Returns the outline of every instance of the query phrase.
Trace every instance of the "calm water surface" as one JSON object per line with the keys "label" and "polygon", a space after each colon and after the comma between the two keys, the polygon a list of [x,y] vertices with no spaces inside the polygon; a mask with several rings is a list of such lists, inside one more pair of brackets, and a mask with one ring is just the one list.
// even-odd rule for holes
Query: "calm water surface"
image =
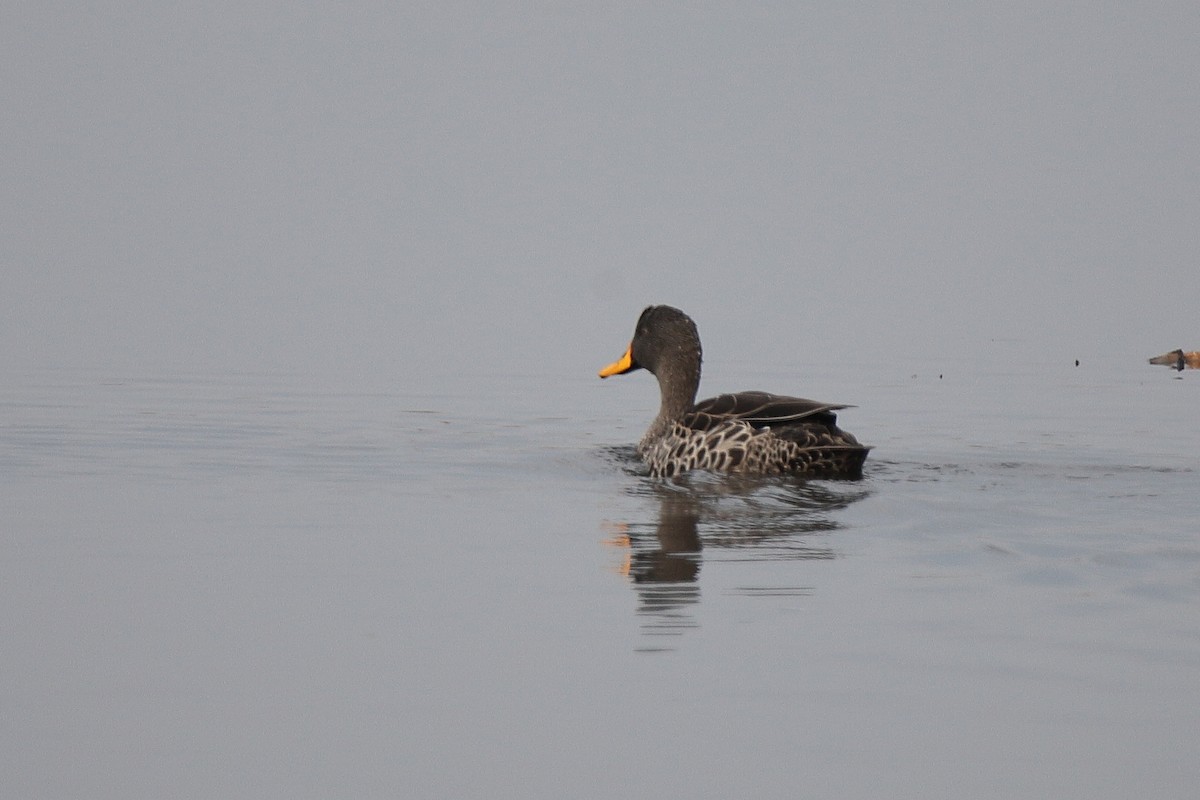
{"label": "calm water surface", "polygon": [[8,376],[0,393],[0,618],[3,624],[0,795],[20,798],[103,797],[842,797],[1188,797],[1200,780],[1200,375],[1134,364],[912,365],[727,372],[705,385],[708,392],[754,387],[858,404],[841,421],[874,449],[863,482],[732,479],[698,475],[667,483],[645,479],[631,449],[654,410],[657,389],[647,374],[601,383],[590,373],[498,375],[355,387],[294,376],[36,371]]}

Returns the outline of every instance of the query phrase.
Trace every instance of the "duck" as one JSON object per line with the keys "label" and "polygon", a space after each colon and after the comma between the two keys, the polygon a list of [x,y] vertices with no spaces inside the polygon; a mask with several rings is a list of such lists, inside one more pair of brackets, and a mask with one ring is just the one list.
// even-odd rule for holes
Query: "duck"
{"label": "duck", "polygon": [[854,479],[862,478],[864,461],[870,449],[837,425],[837,411],[852,407],[759,391],[732,392],[696,402],[703,354],[695,322],[681,310],[665,305],[652,305],[643,309],[624,355],[598,372],[600,379],[644,369],[655,376],[660,386],[661,408],[635,449],[655,478],[668,478],[693,470],[730,473]]}
{"label": "duck", "polygon": [[1200,351],[1185,352],[1181,348],[1168,353],[1149,359],[1149,364],[1164,365],[1174,368],[1178,371],[1182,371],[1186,368],[1200,368]]}

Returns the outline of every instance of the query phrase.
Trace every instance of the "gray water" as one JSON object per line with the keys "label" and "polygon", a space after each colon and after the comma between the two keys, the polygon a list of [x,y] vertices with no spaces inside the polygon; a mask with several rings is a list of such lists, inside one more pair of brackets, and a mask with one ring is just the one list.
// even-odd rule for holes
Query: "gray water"
{"label": "gray water", "polygon": [[[1147,366],[1145,358],[1196,342],[1197,150],[1200,17],[1196,4],[804,4],[268,3],[6,3],[0,36],[0,800],[23,798],[1179,798],[1200,786],[1200,494],[1196,375]],[[841,422],[874,449],[859,483],[645,478],[631,452],[658,402],[647,374],[600,382],[594,371],[622,353],[641,307],[665,301],[692,314],[705,341],[705,394],[755,388],[856,405]]]}
{"label": "gray water", "polygon": [[840,366],[797,378],[751,364],[709,389],[763,388],[858,404],[841,422],[874,448],[862,482],[733,479],[699,474],[668,483],[645,478],[630,447],[653,412],[657,391],[646,373],[599,383],[588,364],[577,374],[497,374],[348,387],[288,374],[140,374],[39,370],[9,376],[0,395],[0,503],[4,510],[0,587],[3,626],[0,794],[20,798],[237,797],[973,797],[1184,797],[1200,782],[1200,516],[1196,376],[1130,363],[1016,363],[996,361]]}

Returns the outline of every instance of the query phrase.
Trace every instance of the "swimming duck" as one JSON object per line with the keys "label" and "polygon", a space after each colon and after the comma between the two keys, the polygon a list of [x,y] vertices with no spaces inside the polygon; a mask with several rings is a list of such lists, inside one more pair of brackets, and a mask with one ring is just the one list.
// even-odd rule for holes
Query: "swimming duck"
{"label": "swimming duck", "polygon": [[643,368],[655,375],[660,385],[662,407],[636,448],[654,477],[669,477],[692,469],[759,474],[791,474],[808,477],[860,478],[868,448],[837,427],[835,411],[849,407],[757,391],[723,394],[696,403],[695,399],[700,379],[702,352],[697,328],[691,318],[676,308],[662,305],[646,307],[638,320],[633,338],[622,358],[598,371],[601,379]]}
{"label": "swimming duck", "polygon": [[1183,371],[1186,368],[1200,368],[1200,351],[1184,352],[1181,348],[1171,352],[1149,359],[1149,363],[1157,365],[1164,365],[1169,366],[1179,371]]}

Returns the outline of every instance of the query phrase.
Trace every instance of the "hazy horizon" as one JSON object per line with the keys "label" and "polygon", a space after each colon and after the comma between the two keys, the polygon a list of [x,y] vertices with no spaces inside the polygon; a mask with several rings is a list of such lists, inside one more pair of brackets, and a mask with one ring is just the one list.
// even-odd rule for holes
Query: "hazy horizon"
{"label": "hazy horizon", "polygon": [[867,5],[550,8],[530,4],[339,7],[122,5],[100,9],[26,4],[7,10],[3,27],[4,295],[0,316],[5,368],[38,366],[326,371],[422,375],[512,367],[588,373],[618,354],[644,304],[670,302],[697,317],[710,358],[816,362],[898,356],[966,357],[997,340],[1019,340],[1024,351],[1055,358],[1140,358],[1200,343],[1190,297],[1196,295],[1200,168],[1193,136],[1200,118],[1200,8],[1182,3],[1066,9],[1032,4],[999,8]]}

